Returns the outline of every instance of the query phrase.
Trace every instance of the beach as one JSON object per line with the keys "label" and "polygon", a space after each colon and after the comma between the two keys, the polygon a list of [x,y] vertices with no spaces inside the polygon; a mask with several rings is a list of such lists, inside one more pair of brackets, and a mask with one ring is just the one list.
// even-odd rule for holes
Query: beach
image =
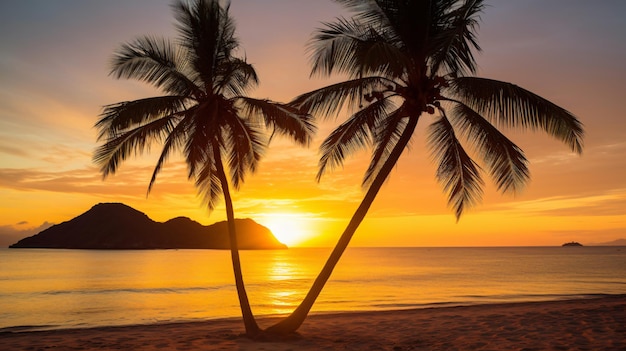
{"label": "beach", "polygon": [[[528,350],[626,350],[626,294],[605,297],[541,302],[514,303],[369,312],[315,314],[310,316],[295,336],[279,341],[252,341],[243,336],[243,324],[240,319],[207,320],[207,321],[41,331],[13,331],[0,334],[0,349],[5,350],[245,350],[253,351],[330,350]],[[261,327],[271,325],[276,318],[258,318]]]}

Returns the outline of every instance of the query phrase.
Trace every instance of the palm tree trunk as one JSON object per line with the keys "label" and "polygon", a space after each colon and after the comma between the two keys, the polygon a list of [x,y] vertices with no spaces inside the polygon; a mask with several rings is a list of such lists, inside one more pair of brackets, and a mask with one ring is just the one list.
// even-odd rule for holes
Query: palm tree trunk
{"label": "palm tree trunk", "polygon": [[218,178],[220,179],[225,202],[229,232],[230,248],[232,262],[237,292],[243,319],[247,336],[253,338],[259,334],[260,330],[253,315],[244,284],[238,248],[235,221],[232,200],[230,195],[228,182],[224,170],[219,151],[215,151],[215,160]]}
{"label": "palm tree trunk", "polygon": [[384,183],[411,138],[417,123],[419,117],[409,117],[409,121],[401,137],[372,183],[365,196],[337,243],[322,270],[314,282],[311,288],[300,305],[287,317],[276,324],[268,328],[266,331],[271,333],[286,334],[294,332],[301,326],[327,281],[358,227],[366,215],[378,192]]}

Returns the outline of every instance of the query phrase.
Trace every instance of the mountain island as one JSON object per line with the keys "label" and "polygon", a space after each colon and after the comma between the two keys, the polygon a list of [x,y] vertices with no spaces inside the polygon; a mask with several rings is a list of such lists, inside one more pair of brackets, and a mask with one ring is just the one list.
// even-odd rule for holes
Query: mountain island
{"label": "mountain island", "polygon": [[[44,230],[33,236],[25,238],[10,246],[10,248],[44,248],[67,249],[229,249],[228,223],[225,221],[206,226],[185,217],[179,217],[163,222],[156,222],[140,211],[121,203],[99,203],[86,212],[70,220]],[[269,229],[250,219],[235,219],[239,249],[286,249],[287,247],[276,239]]]}

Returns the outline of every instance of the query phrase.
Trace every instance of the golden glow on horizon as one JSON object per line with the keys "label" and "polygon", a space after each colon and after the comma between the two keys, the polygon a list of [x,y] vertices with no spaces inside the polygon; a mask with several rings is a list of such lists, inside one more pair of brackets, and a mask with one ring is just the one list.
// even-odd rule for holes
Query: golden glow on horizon
{"label": "golden glow on horizon", "polygon": [[313,235],[308,224],[310,224],[310,220],[305,215],[297,213],[270,213],[268,214],[260,214],[256,216],[257,222],[269,228],[277,239],[288,246],[297,246],[308,239]]}

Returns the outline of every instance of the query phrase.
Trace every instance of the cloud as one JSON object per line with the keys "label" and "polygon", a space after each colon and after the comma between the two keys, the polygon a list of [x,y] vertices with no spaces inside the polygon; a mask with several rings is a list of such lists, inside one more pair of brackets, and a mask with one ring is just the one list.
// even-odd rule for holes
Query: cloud
{"label": "cloud", "polygon": [[[110,196],[114,194],[125,195],[145,195],[152,172],[152,166],[124,167],[115,175],[103,180],[101,175],[95,167],[89,167],[58,172],[38,169],[22,169],[0,168],[0,187],[10,189],[24,191],[45,191],[65,193],[78,193],[92,195],[103,195]],[[155,186],[161,192],[181,193],[181,187],[187,187],[182,183],[187,183],[186,175],[180,173],[177,167],[171,167],[165,170]]]}
{"label": "cloud", "polygon": [[626,214],[623,209],[626,208],[626,189],[616,189],[599,194],[576,196],[559,196],[536,199],[527,201],[511,202],[496,206],[496,208],[505,208],[505,211],[509,211],[517,213],[524,213],[532,215],[567,216],[622,216]]}
{"label": "cloud", "polygon": [[12,146],[7,144],[3,142],[0,142],[0,153],[4,153],[9,155],[21,157],[28,157],[30,156],[28,152],[27,152],[23,149]]}

